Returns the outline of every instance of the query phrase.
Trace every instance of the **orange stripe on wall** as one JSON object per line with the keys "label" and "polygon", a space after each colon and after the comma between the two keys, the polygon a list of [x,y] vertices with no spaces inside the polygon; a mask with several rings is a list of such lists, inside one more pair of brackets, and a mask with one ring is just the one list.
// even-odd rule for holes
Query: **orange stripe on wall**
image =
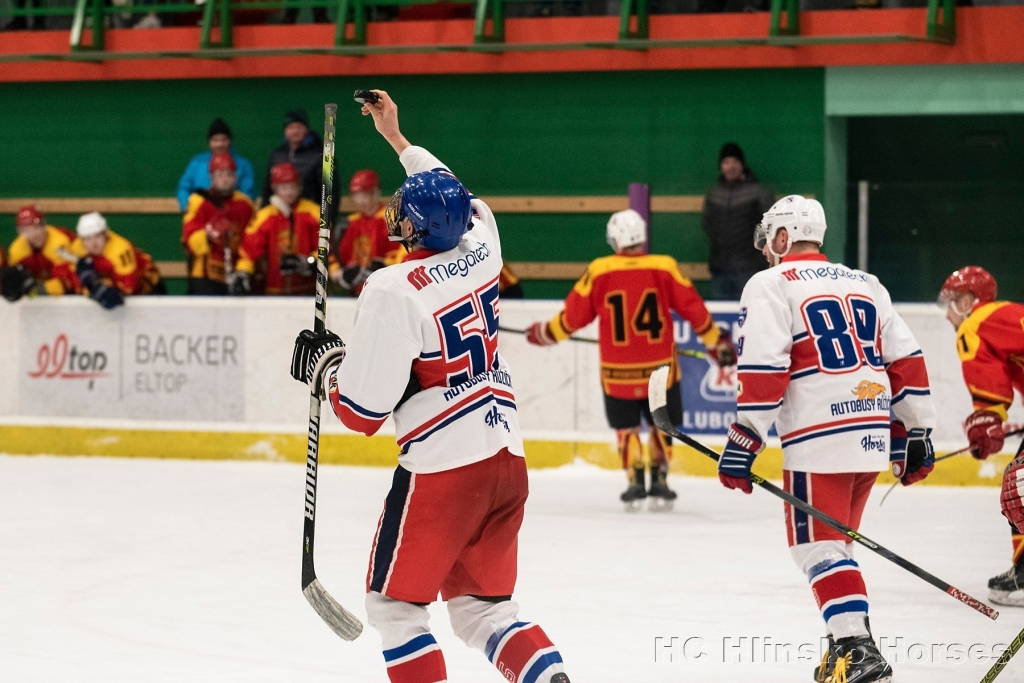
{"label": "orange stripe on wall", "polygon": [[[795,67],[852,65],[987,63],[1024,62],[1024,44],[1020,29],[1024,24],[1024,6],[1008,7],[966,7],[957,9],[957,44],[950,46],[929,43],[660,49],[647,51],[601,50],[491,54],[456,53],[388,55],[357,57],[319,56],[256,57],[225,60],[199,59],[116,60],[102,63],[52,62],[0,63],[0,82],[263,77],[346,75],[476,73]],[[883,33],[924,34],[926,9],[803,12],[801,18],[803,34],[816,36]],[[672,39],[767,36],[768,13],[700,15],[667,15],[651,17],[651,39]],[[585,17],[541,19],[509,19],[505,27],[509,43],[520,43],[613,40],[617,36],[618,17]],[[367,36],[371,45],[471,44],[474,22],[469,20],[370,23]],[[306,25],[298,26],[237,26],[233,41],[238,49],[298,46],[328,46],[333,43],[334,25]],[[193,50],[199,47],[199,28],[170,28],[145,30],[109,30],[106,35],[110,51]],[[0,53],[67,53],[69,36],[67,31],[7,32],[0,44]]]}

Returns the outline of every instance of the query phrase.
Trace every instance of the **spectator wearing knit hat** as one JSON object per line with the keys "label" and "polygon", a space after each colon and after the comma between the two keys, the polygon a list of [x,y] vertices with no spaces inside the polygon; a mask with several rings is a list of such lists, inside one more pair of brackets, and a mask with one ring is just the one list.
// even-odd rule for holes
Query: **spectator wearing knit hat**
{"label": "spectator wearing knit hat", "polygon": [[710,247],[711,299],[738,300],[746,282],[755,273],[767,267],[765,259],[753,245],[754,230],[764,214],[774,202],[774,194],[770,188],[760,183],[752,171],[747,167],[743,152],[738,144],[730,142],[722,146],[719,155],[720,174],[717,183],[709,190],[704,199],[702,227],[708,238]]}
{"label": "spectator wearing knit hat", "polygon": [[211,186],[208,168],[211,157],[216,153],[229,153],[235,161],[238,190],[254,200],[256,196],[256,190],[253,166],[249,161],[232,150],[232,134],[230,128],[222,119],[216,118],[211,124],[208,130],[208,139],[209,151],[198,154],[192,158],[178,184],[177,197],[181,211],[185,211],[191,194],[197,190],[209,188]]}
{"label": "spectator wearing knit hat", "polygon": [[[313,202],[319,206],[321,201],[321,189],[323,142],[319,136],[311,129],[309,116],[305,109],[297,108],[286,112],[283,121],[283,142],[271,152],[263,185],[262,205],[268,205],[272,192],[271,171],[274,166],[285,163],[290,163],[296,168],[302,180],[302,192],[300,196]],[[335,178],[335,185],[332,189],[332,196],[340,199]],[[332,210],[337,213],[337,199]]]}

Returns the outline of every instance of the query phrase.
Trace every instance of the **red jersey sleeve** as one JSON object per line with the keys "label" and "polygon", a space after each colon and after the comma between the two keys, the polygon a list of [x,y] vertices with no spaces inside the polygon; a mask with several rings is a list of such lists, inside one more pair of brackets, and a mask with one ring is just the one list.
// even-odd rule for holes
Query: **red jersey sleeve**
{"label": "red jersey sleeve", "polygon": [[957,349],[962,365],[963,376],[972,399],[974,410],[987,409],[999,414],[1003,420],[1007,420],[1007,411],[1014,399],[1014,385],[1012,357],[1015,350],[1024,349],[1024,306],[1003,302],[994,302],[979,307],[963,322],[957,332]]}
{"label": "red jersey sleeve", "polygon": [[596,318],[597,312],[594,308],[592,298],[594,281],[591,264],[564,301],[563,308],[548,324],[554,338],[558,341],[562,341],[568,338],[573,332],[586,326]]}
{"label": "red jersey sleeve", "polygon": [[670,292],[671,308],[688,322],[707,348],[714,347],[718,340],[720,332],[706,307],[705,303],[689,279],[682,275],[676,263],[671,269],[662,271],[666,289]]}

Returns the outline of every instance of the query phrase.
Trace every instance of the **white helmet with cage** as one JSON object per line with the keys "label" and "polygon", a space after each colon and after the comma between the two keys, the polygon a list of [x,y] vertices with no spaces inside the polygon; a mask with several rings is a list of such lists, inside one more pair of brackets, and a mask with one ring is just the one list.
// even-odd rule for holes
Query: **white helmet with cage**
{"label": "white helmet with cage", "polygon": [[607,223],[606,237],[609,244],[615,251],[619,252],[627,248],[643,244],[646,240],[646,222],[638,212],[632,209],[627,209],[613,214]]}
{"label": "white helmet with cage", "polygon": [[[815,242],[820,246],[823,242],[826,226],[825,214],[822,206],[818,201],[798,195],[789,195],[779,200],[763,215],[761,223],[755,228],[754,245],[760,252],[767,245],[772,255],[780,258],[786,255],[794,242],[801,241]],[[778,254],[774,252],[771,245],[778,231],[783,229],[788,230],[789,238],[785,252]]]}

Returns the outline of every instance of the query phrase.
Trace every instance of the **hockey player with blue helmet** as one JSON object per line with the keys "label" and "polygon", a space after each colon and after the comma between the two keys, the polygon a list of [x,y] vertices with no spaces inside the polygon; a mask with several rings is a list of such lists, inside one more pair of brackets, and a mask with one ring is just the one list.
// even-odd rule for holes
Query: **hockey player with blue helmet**
{"label": "hockey player with blue helmet", "polygon": [[390,239],[403,242],[410,251],[404,261],[372,273],[359,296],[355,322],[347,347],[334,333],[301,332],[295,344],[291,375],[328,399],[336,415],[350,429],[371,436],[392,416],[400,459],[373,544],[366,583],[368,623],[380,632],[385,663],[391,683],[447,680],[444,657],[428,626],[427,605],[440,597],[446,601],[454,633],[467,645],[484,653],[507,679],[532,683],[568,683],[559,652],[540,626],[522,620],[512,595],[516,584],[518,535],[529,490],[511,371],[498,351],[499,284],[503,264],[496,220],[486,203],[471,195],[445,165],[423,148],[411,145],[399,130],[396,104],[381,90],[379,102],[362,108],[398,154],[408,177],[389,202],[385,215]]}

